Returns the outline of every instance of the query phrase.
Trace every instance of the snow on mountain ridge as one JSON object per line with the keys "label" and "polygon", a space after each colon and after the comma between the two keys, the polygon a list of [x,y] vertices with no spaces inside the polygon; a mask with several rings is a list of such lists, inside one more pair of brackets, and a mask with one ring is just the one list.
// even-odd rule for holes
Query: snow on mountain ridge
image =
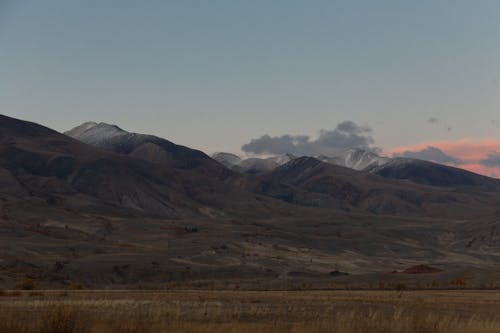
{"label": "snow on mountain ridge", "polygon": [[98,125],[98,123],[91,121],[83,123],[82,124],[68,131],[64,132],[64,134],[69,135],[67,136],[74,137],[79,136],[88,130]]}
{"label": "snow on mountain ridge", "polygon": [[87,122],[69,131],[65,132],[65,134],[81,141],[83,141],[89,144],[96,144],[105,140],[121,135],[130,134],[128,132],[115,125],[111,125],[103,122],[99,123],[91,122]]}
{"label": "snow on mountain ridge", "polygon": [[[243,159],[236,155],[227,153],[217,153],[212,155],[212,157],[228,167],[241,172],[258,173],[263,173],[271,171],[298,158],[298,157],[291,154],[286,154],[262,158],[258,157],[254,157]],[[392,160],[387,157],[380,156],[370,150],[356,149],[348,149],[342,153],[333,157],[322,155],[313,157],[323,162],[360,171],[366,170],[381,166]]]}
{"label": "snow on mountain ridge", "polygon": [[297,158],[297,157],[292,154],[287,153],[287,154],[280,155],[268,158],[266,159],[274,161],[276,163],[281,166],[282,165],[287,163]]}
{"label": "snow on mountain ridge", "polygon": [[269,172],[280,166],[286,164],[297,157],[291,154],[286,154],[269,157],[265,158],[253,157],[243,159],[235,154],[219,152],[217,153],[213,153],[211,157],[227,167],[235,170],[240,172],[251,173],[264,173]]}
{"label": "snow on mountain ridge", "polygon": [[322,155],[316,158],[324,162],[336,165],[341,166],[360,171],[365,170],[377,166],[381,166],[389,162],[391,159],[387,157],[380,156],[373,152],[368,150],[358,149],[350,149],[345,151],[339,155],[331,157],[326,156]]}
{"label": "snow on mountain ridge", "polygon": [[65,134],[85,143],[99,148],[130,156],[151,162],[183,169],[191,169],[200,167],[206,168],[205,172],[213,172],[214,177],[218,177],[224,174],[222,166],[211,159],[204,153],[200,151],[179,145],[167,140],[153,135],[128,132],[117,126],[100,122],[102,123],[85,123],[65,133]]}

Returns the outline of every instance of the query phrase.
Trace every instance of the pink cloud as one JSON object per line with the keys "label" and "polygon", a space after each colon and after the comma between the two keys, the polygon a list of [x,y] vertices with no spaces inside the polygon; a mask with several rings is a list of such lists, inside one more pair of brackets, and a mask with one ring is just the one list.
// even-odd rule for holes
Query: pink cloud
{"label": "pink cloud", "polygon": [[463,169],[468,170],[473,172],[491,177],[499,178],[500,176],[500,167],[487,167],[478,163],[474,164],[470,164],[464,164],[457,166]]}
{"label": "pink cloud", "polygon": [[486,158],[490,153],[495,152],[500,153],[500,140],[490,139],[475,140],[471,139],[460,139],[462,140],[450,141],[431,141],[409,146],[405,146],[397,147],[387,151],[388,155],[400,154],[406,151],[416,152],[424,149],[430,146],[435,147],[441,150],[446,154],[461,160],[464,162],[458,166],[459,167],[473,172],[489,176],[500,177],[500,167],[487,167],[479,163],[479,161]]}

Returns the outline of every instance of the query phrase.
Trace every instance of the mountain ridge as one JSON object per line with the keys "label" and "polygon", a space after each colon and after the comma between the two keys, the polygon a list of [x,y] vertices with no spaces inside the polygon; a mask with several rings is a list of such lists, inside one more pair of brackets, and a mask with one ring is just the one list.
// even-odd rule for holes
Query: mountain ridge
{"label": "mountain ridge", "polygon": [[90,145],[103,149],[145,160],[150,162],[183,169],[190,169],[197,168],[205,170],[219,177],[229,176],[225,168],[201,151],[182,146],[162,138],[152,135],[135,133],[126,131],[115,125],[111,125],[106,123],[88,122],[71,129],[64,134]]}
{"label": "mountain ridge", "polygon": [[[384,178],[375,174],[326,163],[312,157],[294,158],[265,174],[238,174],[211,160],[185,168],[175,166],[186,162],[181,155],[165,164],[151,162],[122,150],[95,147],[36,124],[0,116],[0,265],[0,287],[10,288],[29,275],[47,289],[61,288],[71,283],[79,283],[90,288],[161,288],[175,284],[180,288],[193,288],[246,284],[253,288],[272,283],[278,286],[309,283],[327,288],[331,285],[366,288],[378,281],[399,281],[400,275],[390,274],[422,263],[442,270],[430,279],[446,281],[459,278],[464,270],[472,268],[482,269],[470,279],[478,285],[495,272],[500,253],[499,194],[474,187],[466,189],[424,185],[405,180]],[[350,273],[341,277],[330,274],[336,271]]]}
{"label": "mountain ridge", "polygon": [[[332,157],[322,155],[313,157],[323,162],[333,165],[346,167],[354,170],[372,173],[388,179],[392,179],[407,180],[418,184],[452,188],[455,187],[479,187],[483,190],[500,192],[500,180],[479,174],[463,169],[420,159],[396,157],[392,158],[381,156],[370,150],[366,150],[356,148],[346,150],[340,154]],[[229,164],[228,167],[235,171],[242,173],[251,173],[250,168],[240,168],[237,166],[247,161],[249,165],[252,165],[260,171],[253,173],[264,174],[272,172],[284,164],[272,163],[268,162],[278,158],[283,155],[263,158],[254,157],[249,159],[239,161],[238,164]],[[289,160],[296,158],[295,156]]]}

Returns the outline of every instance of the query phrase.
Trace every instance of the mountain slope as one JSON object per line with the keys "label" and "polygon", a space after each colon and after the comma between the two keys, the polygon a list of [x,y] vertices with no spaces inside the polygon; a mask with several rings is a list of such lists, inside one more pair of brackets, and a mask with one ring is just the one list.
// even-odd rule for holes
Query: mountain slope
{"label": "mountain slope", "polygon": [[500,192],[500,180],[484,176],[462,169],[417,159],[399,158],[395,158],[383,165],[370,167],[367,171],[381,176],[385,178],[394,179],[405,179],[416,183],[444,187],[467,187],[479,190],[496,191]]}
{"label": "mountain slope", "polygon": [[[295,158],[267,175],[239,175],[222,180],[206,174],[201,165],[190,169],[182,169],[140,159],[91,146],[36,124],[0,116],[0,288],[11,288],[28,276],[34,278],[39,287],[48,289],[65,288],[70,283],[79,283],[89,288],[215,288],[278,288],[311,285],[315,288],[335,286],[369,288],[381,281],[408,283],[408,277],[393,273],[421,263],[442,268],[441,286],[448,287],[451,280],[463,277],[461,269],[467,269],[476,284],[469,280],[467,286],[489,284],[498,275],[500,215],[498,194],[416,184],[410,181],[386,179],[376,175],[327,164],[313,158]],[[486,278],[477,273],[477,268],[484,270]],[[427,282],[432,284],[437,277],[432,275]],[[338,271],[350,274],[338,276]]]}
{"label": "mountain slope", "polygon": [[[126,153],[131,149],[149,144],[155,137],[131,134],[107,125],[86,126],[93,130],[91,138],[97,138],[106,146],[122,152],[118,154],[90,146],[40,126],[2,116],[0,120],[0,165],[5,175],[2,180],[13,191],[19,191],[20,195],[32,194],[46,202],[74,206],[123,208],[145,214],[168,216],[195,216],[199,214],[219,215],[230,214],[244,215],[251,214],[255,216],[281,214],[280,206],[285,204],[262,195],[300,206],[308,206],[380,214],[415,215],[472,214],[479,210],[488,210],[495,206],[495,201],[486,195],[476,196],[393,180],[389,180],[370,174],[328,164],[313,158],[303,158],[293,159],[264,176],[238,176],[201,153],[187,149],[187,165],[192,161],[191,155],[200,156],[201,163],[186,170],[160,163],[153,163]],[[173,165],[183,165],[182,153],[172,160]],[[102,131],[121,134],[99,135]],[[88,128],[81,132],[88,136]],[[159,146],[165,142],[158,139]],[[133,144],[118,145],[117,142]],[[214,176],[226,175],[223,179]]]}
{"label": "mountain slope", "polygon": [[151,135],[141,134],[128,132],[115,125],[111,125],[104,123],[87,122],[68,131],[65,134],[84,143],[100,148],[148,161],[154,163],[182,169],[198,169],[208,174],[222,178],[230,176],[226,169],[221,165],[202,152],[176,144],[164,139]]}
{"label": "mountain slope", "polygon": [[[139,214],[175,217],[238,212],[238,214],[257,213],[261,210],[268,211],[264,204],[266,198],[256,198],[255,194],[248,192],[228,181],[223,181],[206,174],[206,169],[200,170],[202,164],[189,170],[175,168],[96,148],[78,141],[39,125],[0,115],[0,184],[7,185],[0,193],[3,198],[11,201],[38,204],[45,206],[76,209],[97,209],[104,212],[135,212]],[[188,163],[192,162],[191,156],[200,157],[199,161],[204,163],[204,156],[196,152],[187,151]],[[209,169],[213,164],[218,168],[230,172],[207,157]]]}
{"label": "mountain slope", "polygon": [[[427,186],[406,181],[386,179],[379,176],[329,164],[310,157],[302,157],[291,161],[266,175],[265,185],[260,190],[269,195],[294,203],[323,207],[340,208],[344,210],[357,210],[379,214],[446,216],[460,216],[483,213],[487,211],[494,211],[494,207],[500,202],[500,196],[496,194],[482,194],[457,191],[452,189]],[[295,191],[282,187],[285,185],[292,187]]]}
{"label": "mountain slope", "polygon": [[442,187],[467,187],[479,190],[500,191],[500,180],[476,174],[466,170],[432,162],[418,159],[408,158],[389,158],[377,155],[373,152],[360,149],[350,149],[335,157],[319,156],[318,159],[326,163],[350,168],[354,170],[366,171],[389,179],[393,179],[408,180],[420,184]]}
{"label": "mountain slope", "polygon": [[242,160],[240,157],[234,154],[222,152],[218,152],[216,153],[215,153],[211,156],[212,158],[228,168],[232,168],[240,163]]}

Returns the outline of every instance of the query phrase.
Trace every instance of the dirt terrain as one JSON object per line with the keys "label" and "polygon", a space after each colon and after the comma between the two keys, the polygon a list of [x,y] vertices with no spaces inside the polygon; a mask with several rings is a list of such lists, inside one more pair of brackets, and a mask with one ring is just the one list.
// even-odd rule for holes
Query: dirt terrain
{"label": "dirt terrain", "polygon": [[[373,217],[331,214],[308,219],[294,217],[262,220],[204,219],[154,219],[81,215],[70,220],[64,216],[34,222],[0,224],[0,268],[2,273],[0,283],[5,288],[14,288],[18,282],[28,278],[37,282],[37,288],[62,288],[75,282],[89,288],[156,287],[179,288],[269,289],[360,288],[450,288],[457,287],[480,288],[495,288],[499,287],[496,222],[486,221],[477,229],[472,229],[469,221],[444,221],[432,219]],[[432,269],[423,271],[419,275],[412,267],[418,264],[429,265]]]}
{"label": "dirt terrain", "polygon": [[[123,133],[129,151],[154,143],[172,160],[156,162],[112,150],[106,150],[86,144],[37,124],[0,115],[0,288],[22,288],[23,281],[28,280],[37,288],[64,288],[75,283],[85,288],[256,289],[348,289],[497,288],[500,256],[500,192],[495,192],[496,179],[487,179],[491,187],[435,187],[404,180],[387,179],[371,174],[328,164],[309,157],[297,158],[265,175],[244,175],[233,172],[204,154],[155,137]],[[434,269],[415,272],[407,269],[422,264]],[[113,140],[112,148],[123,147]]]}

